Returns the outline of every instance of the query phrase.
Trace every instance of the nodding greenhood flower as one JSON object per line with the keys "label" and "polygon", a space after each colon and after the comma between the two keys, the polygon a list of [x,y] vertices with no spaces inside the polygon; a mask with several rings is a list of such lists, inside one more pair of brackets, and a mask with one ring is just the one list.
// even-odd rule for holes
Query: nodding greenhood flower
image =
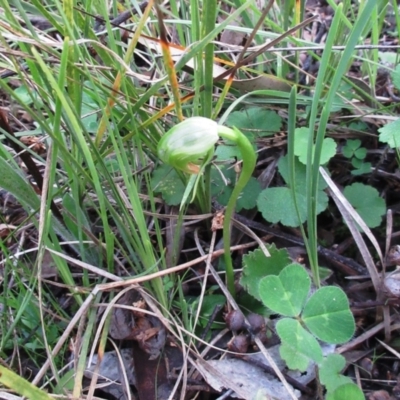
{"label": "nodding greenhood flower", "polygon": [[256,155],[250,141],[238,129],[226,127],[217,124],[216,122],[204,117],[192,117],[178,124],[169,130],[161,139],[158,145],[158,156],[162,161],[171,165],[176,168],[192,174],[199,174],[204,166],[211,160],[214,150],[214,146],[220,137],[234,142],[239,148],[243,158],[242,172],[233,190],[226,208],[223,228],[227,286],[230,292],[234,295],[235,291],[233,266],[230,251],[230,224],[234,211],[236,201],[252,175],[256,164]]}
{"label": "nodding greenhood flower", "polygon": [[214,147],[219,138],[218,132],[219,128],[218,124],[214,121],[210,119],[202,117],[192,117],[176,125],[167,132],[161,139],[158,145],[158,155],[162,161],[171,165],[176,168],[188,173],[197,174],[200,172],[200,166],[208,157],[214,151]]}

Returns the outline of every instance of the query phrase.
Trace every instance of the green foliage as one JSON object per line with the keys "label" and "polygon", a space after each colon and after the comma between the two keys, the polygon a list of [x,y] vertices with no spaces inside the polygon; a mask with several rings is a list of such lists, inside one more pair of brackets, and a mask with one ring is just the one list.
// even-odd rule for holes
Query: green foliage
{"label": "green foliage", "polygon": [[271,256],[269,264],[266,256],[259,250],[254,251],[243,258],[244,265],[241,283],[245,289],[255,297],[261,300],[265,306],[275,313],[286,317],[280,319],[276,325],[276,331],[281,340],[280,355],[286,362],[289,368],[305,371],[312,360],[320,367],[321,382],[327,386],[328,394],[336,392],[337,388],[352,381],[339,374],[345,363],[344,357],[337,355],[331,355],[323,357],[322,349],[317,339],[333,344],[343,343],[349,340],[354,333],[355,325],[346,295],[340,288],[331,286],[322,287],[314,292],[311,291],[311,280],[303,266],[290,262],[286,254],[270,247]]}
{"label": "green foliage", "polygon": [[[237,146],[232,143],[226,142],[224,142],[224,144],[219,145],[216,150],[215,153],[216,161],[226,162],[227,161],[238,161],[242,160],[241,156],[240,151]],[[256,147],[253,143],[253,147],[256,151]]]}
{"label": "green foliage", "polygon": [[[309,137],[309,128],[306,127],[303,127],[295,129],[294,154],[299,157],[300,162],[305,165],[307,164],[308,143]],[[322,147],[321,152],[320,165],[326,164],[336,153],[336,142],[331,138],[324,138]]]}
{"label": "green foliage", "polygon": [[[367,154],[367,150],[365,147],[361,147],[361,140],[357,139],[354,140],[348,139],[345,146],[343,146],[342,153],[345,157],[351,159],[351,164],[355,169],[351,171],[351,174],[356,176],[365,174],[371,172],[371,163],[367,162],[363,162]],[[359,122],[361,123],[353,123],[349,125],[349,128],[360,130],[362,131],[366,129],[366,124]]]}
{"label": "green foliage", "polygon": [[[233,112],[229,115],[226,121],[226,125],[240,129],[253,145],[253,147],[256,151],[255,139],[259,138],[271,136],[280,131],[282,126],[282,118],[275,112],[264,107],[253,107]],[[241,160],[242,156],[237,146],[233,142],[227,141],[223,144],[219,145],[215,153],[216,159],[219,161],[224,161],[234,159]]]}
{"label": "green foliage", "polygon": [[367,148],[361,147],[361,140],[357,139],[353,140],[351,140],[350,139],[346,141],[346,145],[344,146],[342,150],[343,154],[346,158],[350,158],[354,157],[360,160],[363,160],[366,156],[367,152]]}
{"label": "green foliage", "polygon": [[[297,227],[306,221],[307,217],[307,196],[306,173],[306,167],[295,159],[295,167],[296,175],[294,188],[287,187],[269,188],[263,190],[260,194],[257,200],[257,207],[267,221],[274,223],[280,222],[284,225],[293,227]],[[324,211],[328,204],[328,197],[324,191],[326,184],[320,175],[317,196],[317,213]],[[278,170],[287,184],[289,181],[288,160],[286,156],[281,158],[278,164]],[[296,192],[297,203],[300,216],[300,221],[297,215],[293,197],[292,190]]]}
{"label": "green foliage", "polygon": [[370,173],[371,171],[372,164],[369,162],[364,162],[354,157],[354,158],[351,159],[351,163],[352,165],[355,169],[351,171],[351,174],[355,176],[357,176]]}
{"label": "green foliage", "polygon": [[0,366],[0,383],[5,386],[11,389],[22,396],[32,400],[49,400],[53,399],[47,392],[38,388],[14,372],[10,370],[3,366]]}
{"label": "green foliage", "polygon": [[400,90],[400,65],[399,63],[391,73],[391,75],[392,81],[397,90]]}
{"label": "green foliage", "polygon": [[[199,324],[202,328],[206,327],[209,322],[210,317],[212,316],[217,306],[221,306],[221,310],[226,303],[226,299],[224,295],[216,294],[207,294],[202,300],[200,313]],[[199,299],[197,298],[190,304],[191,310],[193,315],[196,315],[197,309],[199,305]],[[215,325],[219,328],[221,326]]]}
{"label": "green foliage", "polygon": [[[379,140],[384,143],[388,143],[391,148],[400,148],[400,119],[396,120],[391,122],[382,127],[378,130],[380,134],[379,136]],[[392,81],[397,90],[400,90],[400,64],[398,64],[395,69],[391,74]]]}
{"label": "green foliage", "polygon": [[86,92],[84,92],[82,98],[82,106],[81,111],[82,119],[82,123],[87,132],[93,134],[97,132],[99,125],[98,118],[98,114],[97,112],[99,108],[97,104],[96,104],[91,96]]}
{"label": "green foliage", "polygon": [[29,88],[24,84],[14,90],[14,94],[18,97],[22,104],[24,104],[27,106],[32,105],[35,101],[36,105],[43,106],[42,100],[39,94],[36,90],[32,90],[32,88]]}
{"label": "green foliage", "polygon": [[384,199],[379,196],[379,192],[373,187],[359,183],[355,183],[344,188],[343,194],[359,214],[369,228],[378,227],[382,221],[382,217],[386,212],[386,207]]}
{"label": "green foliage", "polygon": [[[213,196],[215,196],[219,204],[226,206],[228,203],[237,180],[237,175],[233,167],[222,166],[219,168],[213,167],[211,174],[212,183],[211,192]],[[236,213],[244,209],[253,209],[256,205],[256,200],[261,190],[260,184],[256,178],[251,177],[249,181],[238,198],[236,205]]]}
{"label": "green foliage", "polygon": [[185,186],[180,177],[175,169],[170,166],[166,164],[162,164],[157,167],[153,172],[151,183],[151,189],[156,193],[160,193],[167,204],[172,206],[181,204],[183,194],[185,190]]}
{"label": "green foliage", "polygon": [[333,393],[329,393],[328,391],[327,395],[326,400],[344,400],[348,399],[357,400],[365,400],[365,397],[361,390],[356,384],[352,383],[347,383],[349,384],[342,385],[337,388]]}
{"label": "green foliage", "polygon": [[232,112],[227,119],[226,125],[230,126],[234,126],[242,131],[249,139],[259,137],[266,137],[271,136],[280,131],[282,126],[282,119],[275,111],[269,110],[264,107],[253,107],[238,111]]}
{"label": "green foliage", "polygon": [[326,286],[317,290],[308,300],[303,310],[302,319],[309,330],[319,339],[327,343],[336,344],[347,342],[353,336],[355,328],[354,319],[349,307],[349,303],[346,295],[341,288],[330,286]]}
{"label": "green foliage", "polygon": [[399,148],[400,146],[400,119],[397,119],[378,129],[379,133],[380,133],[379,138],[380,142],[386,143],[392,148]]}
{"label": "green foliage", "polygon": [[275,245],[273,244],[266,247],[270,253],[270,257],[266,257],[263,251],[260,249],[250,252],[243,257],[243,271],[240,283],[248,293],[258,300],[261,300],[259,289],[260,279],[270,275],[278,275],[291,261],[288,253],[286,249],[277,249]]}
{"label": "green foliage", "polygon": [[334,353],[328,355],[323,361],[320,367],[319,376],[320,381],[326,388],[329,392],[333,392],[336,388],[340,386],[348,383],[352,383],[351,379],[340,374],[343,369],[344,369],[346,362],[343,356]]}
{"label": "green foliage", "polygon": [[[169,205],[177,205],[181,204],[185,190],[185,186],[177,171],[166,164],[161,164],[153,172],[151,182],[151,188],[156,193],[160,193],[164,201]],[[237,175],[233,167],[222,166],[220,167],[213,167],[211,171],[211,193],[221,205],[226,206],[231,196],[237,180]],[[246,209],[253,209],[256,205],[256,200],[261,190],[260,185],[256,178],[251,177],[246,186],[241,193],[236,204],[236,212]]]}
{"label": "green foliage", "polygon": [[280,355],[286,362],[290,369],[305,371],[307,368],[311,359],[317,363],[321,363],[323,358],[321,348],[315,337],[302,327],[299,321],[289,318],[282,318],[276,325],[277,332],[281,340]]}
{"label": "green foliage", "polygon": [[10,335],[15,331],[7,331],[3,325],[3,329],[0,345],[0,351],[11,350],[15,345],[22,346],[27,351],[36,352],[41,349],[45,349],[45,345],[44,336],[46,336],[47,343],[51,346],[55,345],[65,325],[64,323],[55,323],[50,321],[50,318],[45,317],[44,325],[47,330],[43,333],[40,313],[37,304],[32,297],[32,293],[21,284],[18,289],[19,293],[15,295],[14,291],[7,291],[7,296],[0,296],[0,303],[2,307],[7,308],[12,311],[15,318],[12,322],[14,326],[15,330],[18,334],[10,339]]}
{"label": "green foliage", "polygon": [[281,271],[279,275],[269,275],[261,280],[259,286],[259,291],[260,297],[264,304],[274,312],[284,316],[297,317],[303,308],[310,289],[311,281],[306,271],[298,264],[292,264],[287,266]]}
{"label": "green foliage", "polygon": [[293,264],[284,268],[278,276],[267,276],[260,281],[259,288],[259,295],[264,304],[276,313],[286,316],[298,317],[301,312],[301,319],[305,325],[314,336],[323,341],[334,344],[343,343],[347,341],[352,337],[355,328],[354,323],[354,319],[351,313],[346,295],[340,288],[328,286],[319,289],[306,300],[310,290],[311,282],[303,267],[298,264]]}

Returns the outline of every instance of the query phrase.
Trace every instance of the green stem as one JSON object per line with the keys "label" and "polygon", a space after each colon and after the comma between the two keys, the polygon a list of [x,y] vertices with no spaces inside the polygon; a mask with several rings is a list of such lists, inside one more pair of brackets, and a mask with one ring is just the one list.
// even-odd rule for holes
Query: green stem
{"label": "green stem", "polygon": [[245,135],[242,134],[238,129],[234,128],[233,129],[222,126],[218,126],[218,134],[223,138],[234,142],[238,147],[241,153],[243,160],[243,164],[241,174],[234,188],[226,208],[223,227],[224,254],[226,267],[226,280],[228,289],[234,298],[235,297],[234,276],[234,272],[230,249],[231,220],[234,213],[237,199],[250,179],[255,168],[256,162],[256,155],[252,145]]}

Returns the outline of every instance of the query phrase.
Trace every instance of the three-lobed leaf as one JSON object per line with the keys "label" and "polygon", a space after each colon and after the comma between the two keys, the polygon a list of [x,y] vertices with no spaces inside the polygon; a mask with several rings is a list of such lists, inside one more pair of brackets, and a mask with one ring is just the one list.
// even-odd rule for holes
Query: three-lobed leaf
{"label": "three-lobed leaf", "polygon": [[284,268],[278,276],[274,275],[267,276],[260,281],[259,288],[259,296],[264,304],[273,311],[281,315],[286,316],[295,317],[299,315],[305,304],[311,285],[311,281],[305,269],[301,265],[293,263]]}
{"label": "three-lobed leaf", "polygon": [[355,151],[359,148],[361,144],[361,140],[359,139],[352,140],[350,139],[346,141],[346,145],[342,147],[342,153],[346,158],[350,158],[354,156],[355,155]]}
{"label": "three-lobed leaf", "polygon": [[355,328],[354,318],[350,310],[347,296],[340,288],[332,286],[327,286],[319,289],[312,295],[305,305],[302,315],[302,320],[311,333],[321,340],[328,343],[337,344],[346,342],[353,336]]}
{"label": "three-lobed leaf", "polygon": [[353,139],[355,140],[348,139],[346,143],[342,150],[343,155],[348,158],[356,157],[356,159],[361,160],[362,160],[366,157],[367,153],[367,149],[363,147],[361,147],[361,140],[359,139]]}
{"label": "three-lobed leaf", "polygon": [[290,369],[305,371],[311,359],[317,363],[321,363],[323,359],[322,350],[317,340],[301,326],[300,322],[294,319],[288,318],[282,318],[276,325],[276,330],[282,342],[280,349],[280,355],[286,362]]}

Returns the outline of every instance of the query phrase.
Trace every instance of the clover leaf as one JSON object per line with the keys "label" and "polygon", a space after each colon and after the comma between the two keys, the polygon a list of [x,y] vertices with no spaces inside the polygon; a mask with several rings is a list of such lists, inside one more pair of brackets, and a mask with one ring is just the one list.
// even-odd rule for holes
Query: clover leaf
{"label": "clover leaf", "polygon": [[363,147],[361,147],[361,140],[357,139],[353,140],[348,139],[346,143],[342,150],[343,155],[348,158],[356,157],[356,159],[361,160],[365,158],[367,153],[367,149]]}
{"label": "clover leaf", "polygon": [[280,349],[280,355],[286,362],[290,369],[296,369],[302,371],[306,370],[310,360],[321,363],[323,358],[321,347],[316,339],[302,327],[299,321],[289,318],[283,318],[277,322],[276,327],[277,332],[282,342]]}
{"label": "clover leaf", "polygon": [[259,284],[261,279],[269,275],[278,275],[291,261],[288,253],[286,249],[277,249],[275,245],[273,244],[267,247],[271,257],[266,257],[263,251],[260,249],[250,252],[243,257],[243,271],[240,283],[248,293],[257,299],[261,300],[259,293]]}
{"label": "clover leaf", "polygon": [[302,313],[302,319],[309,331],[319,339],[328,343],[335,344],[347,342],[354,334],[355,326],[354,318],[350,310],[347,296],[340,288],[332,286],[329,286],[318,289],[307,302]]}
{"label": "clover leaf", "polygon": [[259,295],[264,304],[273,311],[280,314],[280,315],[294,317],[298,316],[303,308],[309,292],[311,284],[310,278],[305,270],[301,265],[295,263],[285,267],[278,276],[274,275],[270,275],[262,279],[259,284]]}

